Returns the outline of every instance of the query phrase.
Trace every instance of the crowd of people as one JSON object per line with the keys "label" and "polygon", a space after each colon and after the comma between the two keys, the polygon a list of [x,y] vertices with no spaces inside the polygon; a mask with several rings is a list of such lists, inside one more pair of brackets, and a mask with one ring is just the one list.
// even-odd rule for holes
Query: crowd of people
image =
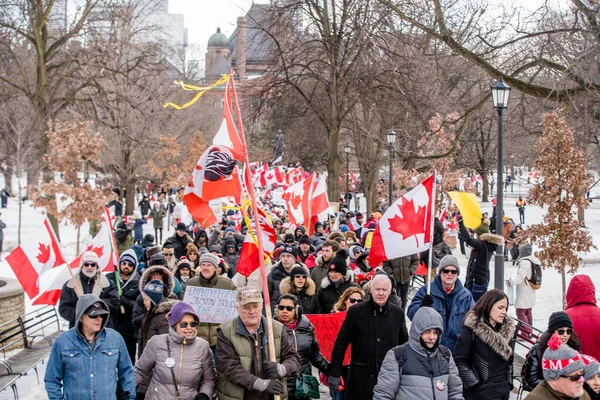
{"label": "crowd of people", "polygon": [[[314,366],[333,399],[508,399],[513,387],[514,348],[517,337],[515,320],[508,315],[510,296],[496,289],[489,290],[489,261],[498,246],[505,243],[515,250],[517,273],[506,282],[514,291],[517,316],[525,323],[518,337],[531,338],[531,310],[535,303],[535,291],[528,283],[536,260],[530,244],[517,235],[490,232],[490,222],[485,214],[479,227],[467,230],[458,214],[459,237],[470,250],[464,284],[459,277],[462,266],[444,241],[444,224],[436,219],[430,266],[428,252],[389,260],[374,268],[368,263],[370,238],[381,216],[342,211],[338,230],[319,222],[312,228],[290,226],[284,213],[271,209],[278,242],[268,269],[267,286],[263,288],[259,270],[246,277],[236,272],[245,232],[244,222],[234,210],[213,227],[190,226],[174,220],[175,233],[160,241],[166,209],[159,203],[143,199],[135,216],[118,222],[114,232],[119,250],[118,269],[105,275],[100,271],[98,255],[90,251],[83,254],[79,272],[63,287],[58,310],[71,329],[54,342],[45,378],[48,398],[149,399],[269,399],[274,395],[297,400],[310,398],[304,389]],[[524,382],[530,399],[600,399],[600,343],[597,339],[600,310],[596,305],[594,285],[586,275],[578,275],[569,283],[567,311],[552,314],[546,331],[531,350],[524,367]],[[184,297],[188,286],[236,291],[237,316],[219,324],[203,321]],[[329,356],[323,354],[309,315],[344,313]],[[424,284],[409,301],[409,285],[418,267],[423,265],[431,271],[430,292]],[[141,220],[153,220],[154,235],[143,235]],[[271,326],[263,315],[265,306],[274,312]],[[269,344],[274,348],[275,361],[270,361]],[[270,303],[265,305],[262,291],[269,293]],[[266,340],[272,333],[274,344]]]}

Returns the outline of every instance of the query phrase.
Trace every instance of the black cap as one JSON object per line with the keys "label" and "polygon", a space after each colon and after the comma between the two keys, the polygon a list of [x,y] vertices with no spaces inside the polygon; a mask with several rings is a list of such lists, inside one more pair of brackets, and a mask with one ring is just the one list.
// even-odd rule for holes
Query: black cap
{"label": "black cap", "polygon": [[101,303],[99,302],[94,302],[85,312],[85,314],[91,317],[100,316],[110,314],[108,313],[110,312],[103,308]]}
{"label": "black cap", "polygon": [[284,246],[280,254],[280,256],[285,253],[292,255],[295,259],[296,255],[296,251],[294,247],[292,246]]}

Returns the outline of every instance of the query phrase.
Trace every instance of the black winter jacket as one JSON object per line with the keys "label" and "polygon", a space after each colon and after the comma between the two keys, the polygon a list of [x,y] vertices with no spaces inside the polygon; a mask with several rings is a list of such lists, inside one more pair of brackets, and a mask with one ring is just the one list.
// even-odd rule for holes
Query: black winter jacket
{"label": "black winter jacket", "polygon": [[480,235],[477,240],[471,236],[464,225],[460,224],[460,231],[459,238],[473,248],[468,263],[466,280],[464,285],[468,290],[472,291],[473,281],[478,285],[487,285],[490,279],[489,262],[498,246],[504,243],[504,237],[497,235],[488,233]]}
{"label": "black winter jacket", "polygon": [[454,358],[462,380],[464,389],[463,395],[465,400],[473,400],[477,399],[488,400],[507,400],[512,387],[510,368],[513,361],[513,349],[511,345],[515,327],[511,319],[507,319],[497,332],[489,324],[480,319],[474,312],[470,311],[466,314],[463,326],[454,351]]}
{"label": "black winter jacket", "polygon": [[304,314],[313,314],[317,313],[317,305],[316,300],[317,300],[314,281],[308,276],[306,280],[305,287],[300,291],[292,285],[291,281],[291,277],[287,277],[282,280],[279,287],[280,295],[289,294],[295,295],[300,300]]}
{"label": "black winter jacket", "polygon": [[335,304],[346,289],[352,286],[359,287],[359,285],[352,281],[353,275],[353,270],[349,269],[346,274],[340,281],[333,282],[327,277],[322,280],[321,286],[317,292],[317,298],[316,305],[317,303],[316,313],[331,313]]}
{"label": "black winter jacket", "polygon": [[[122,296],[119,297],[120,302],[120,306],[113,319],[114,327],[112,327],[124,337],[133,337],[137,338],[138,334],[138,330],[133,323],[133,310],[135,306],[137,297],[139,296],[139,277],[137,271],[134,270],[134,272],[126,282],[120,281],[122,292]],[[111,272],[106,275],[108,279],[117,289],[115,277],[115,272]],[[122,308],[124,312],[121,312],[121,306]]]}
{"label": "black winter jacket", "polygon": [[272,311],[277,304],[277,302],[281,294],[280,289],[280,284],[283,279],[290,277],[290,275],[284,268],[281,262],[279,262],[273,268],[270,272],[267,277],[268,285],[268,290],[270,297],[270,303]]}
{"label": "black winter jacket", "polygon": [[187,234],[181,237],[176,232],[174,235],[166,240],[164,246],[169,244],[173,246],[175,258],[176,257],[178,261],[183,255],[184,257],[187,253],[187,244],[192,241]]}
{"label": "black winter jacket", "polygon": [[[542,368],[541,361],[543,354],[542,344],[539,342],[532,346],[529,352],[526,357],[527,364],[525,365],[526,369],[524,372],[524,384],[526,385],[525,389],[528,391],[531,391],[539,384],[544,380]],[[579,352],[581,349],[575,346],[571,346],[570,343],[566,343]]]}

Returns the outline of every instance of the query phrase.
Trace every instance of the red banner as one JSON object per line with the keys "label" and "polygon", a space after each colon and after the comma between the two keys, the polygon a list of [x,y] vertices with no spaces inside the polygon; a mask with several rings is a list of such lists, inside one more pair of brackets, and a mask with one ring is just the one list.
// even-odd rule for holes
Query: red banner
{"label": "red banner", "polygon": [[[331,362],[332,353],[335,341],[342,324],[346,316],[346,312],[338,312],[340,313],[322,314],[308,314],[306,315],[315,328],[315,336],[319,344],[320,350],[325,359]],[[350,365],[350,360],[351,346],[349,345],[344,358],[343,365]]]}

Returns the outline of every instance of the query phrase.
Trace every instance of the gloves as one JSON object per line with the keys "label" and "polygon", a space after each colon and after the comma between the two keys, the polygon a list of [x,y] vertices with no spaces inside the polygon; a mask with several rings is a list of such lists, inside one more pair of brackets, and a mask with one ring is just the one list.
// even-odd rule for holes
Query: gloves
{"label": "gloves", "polygon": [[331,391],[332,390],[333,392],[337,392],[339,386],[341,382],[341,378],[340,377],[336,377],[330,376],[328,378],[327,384]]}
{"label": "gloves", "polygon": [[434,300],[433,296],[429,294],[427,294],[422,298],[420,307],[432,307]]}
{"label": "gloves", "polygon": [[130,396],[129,392],[122,389],[121,387],[117,386],[116,396],[118,400],[125,400],[129,398]]}
{"label": "gloves", "polygon": [[120,304],[122,306],[127,306],[128,304],[128,299],[123,296],[119,296]]}
{"label": "gloves", "polygon": [[265,380],[260,378],[255,381],[253,386],[255,390],[262,392],[266,392],[274,395],[279,395],[283,394],[283,385],[279,381],[274,379]]}
{"label": "gloves", "polygon": [[268,379],[278,379],[283,377],[286,376],[286,371],[287,373],[285,366],[282,365],[275,362],[266,361],[262,363],[265,371],[265,374]]}
{"label": "gloves", "polygon": [[209,396],[204,393],[199,393],[195,398],[195,400],[211,400]]}

